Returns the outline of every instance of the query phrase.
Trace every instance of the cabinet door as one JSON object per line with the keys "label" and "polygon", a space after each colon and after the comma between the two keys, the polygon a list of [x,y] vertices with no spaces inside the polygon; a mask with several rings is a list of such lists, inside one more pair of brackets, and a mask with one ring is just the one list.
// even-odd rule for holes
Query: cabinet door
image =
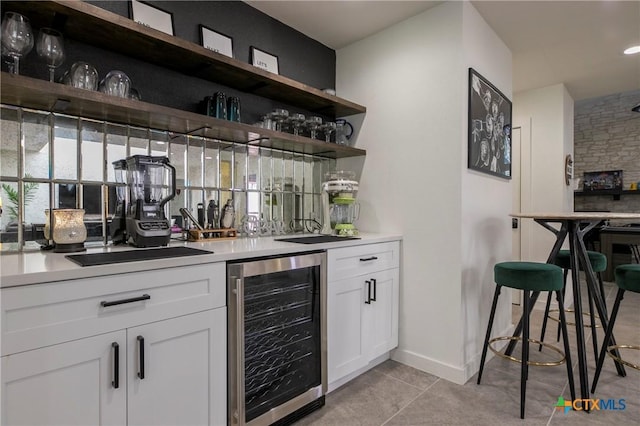
{"label": "cabinet door", "polygon": [[327,293],[327,348],[328,382],[331,383],[367,365],[368,361],[367,351],[363,343],[363,329],[364,309],[370,305],[366,304],[367,298],[365,283],[361,276],[342,280],[328,282]]}
{"label": "cabinet door", "polygon": [[127,329],[128,355],[127,381],[128,385],[128,425],[227,425],[226,406],[226,308],[215,309]]}
{"label": "cabinet door", "polygon": [[385,353],[394,348],[398,345],[398,325],[399,269],[395,268],[366,276],[365,280],[369,282],[372,287],[372,295],[375,299],[368,307],[365,311],[363,338],[364,344],[369,351],[369,361]]}
{"label": "cabinet door", "polygon": [[[2,425],[126,425],[126,408],[125,355],[126,334],[123,330],[11,355],[3,356],[2,361]],[[115,349],[113,343],[118,343],[118,365],[118,389],[114,388],[115,360]]]}

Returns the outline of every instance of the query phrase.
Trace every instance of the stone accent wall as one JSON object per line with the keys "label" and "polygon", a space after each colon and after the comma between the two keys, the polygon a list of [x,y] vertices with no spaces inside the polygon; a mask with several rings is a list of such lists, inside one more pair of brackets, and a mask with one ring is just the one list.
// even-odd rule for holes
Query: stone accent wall
{"label": "stone accent wall", "polygon": [[[631,108],[640,103],[640,90],[636,90],[577,102],[575,106],[574,137],[574,176],[581,179],[584,172],[612,170],[623,170],[623,179],[624,189],[628,190],[631,182],[640,182],[640,113],[631,111]],[[598,210],[620,212],[640,212],[640,190],[637,194],[621,195],[619,200],[614,200],[612,196],[575,196],[574,210]]]}

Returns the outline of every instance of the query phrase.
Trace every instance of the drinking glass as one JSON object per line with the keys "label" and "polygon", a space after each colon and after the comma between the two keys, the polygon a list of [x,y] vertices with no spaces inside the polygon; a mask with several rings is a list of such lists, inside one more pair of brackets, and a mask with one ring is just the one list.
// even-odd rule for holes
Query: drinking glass
{"label": "drinking glass", "polygon": [[106,76],[103,81],[102,91],[107,94],[113,96],[124,98],[128,98],[129,96],[131,86],[131,82],[128,76],[124,72],[117,70],[111,70]]}
{"label": "drinking glass", "polygon": [[300,113],[293,113],[288,117],[287,122],[290,126],[292,128],[294,136],[295,135],[299,135],[300,128],[305,121],[305,119],[306,119],[304,115]]}
{"label": "drinking glass", "polygon": [[326,122],[318,128],[324,133],[326,142],[331,142],[331,135],[336,129],[336,123],[334,122]]}
{"label": "drinking glass", "polygon": [[72,65],[69,75],[71,86],[82,89],[90,90],[94,91],[98,89],[99,78],[97,70],[91,65],[85,62],[77,62]]}
{"label": "drinking glass", "polygon": [[61,65],[64,61],[65,55],[63,44],[63,37],[60,32],[50,28],[41,28],[37,39],[36,46],[37,54],[45,60],[49,69],[49,81],[54,82],[55,69]]}
{"label": "drinking glass", "polygon": [[1,36],[2,54],[10,56],[13,60],[13,64],[10,67],[10,72],[14,74],[19,74],[19,61],[21,57],[29,53],[33,47],[34,41],[31,26],[29,20],[24,16],[14,12],[7,12],[3,15]]}
{"label": "drinking glass", "polygon": [[304,123],[305,128],[309,131],[311,140],[312,139],[317,139],[317,132],[318,128],[322,125],[322,118],[318,116],[310,116]]}

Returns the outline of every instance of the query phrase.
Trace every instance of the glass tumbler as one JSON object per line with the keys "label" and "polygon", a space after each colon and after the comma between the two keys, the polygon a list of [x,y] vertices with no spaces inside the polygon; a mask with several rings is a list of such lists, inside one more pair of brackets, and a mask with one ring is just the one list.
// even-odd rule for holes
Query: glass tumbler
{"label": "glass tumbler", "polygon": [[77,62],[72,65],[69,76],[72,87],[94,91],[98,89],[99,78],[97,70],[91,64],[84,62]]}

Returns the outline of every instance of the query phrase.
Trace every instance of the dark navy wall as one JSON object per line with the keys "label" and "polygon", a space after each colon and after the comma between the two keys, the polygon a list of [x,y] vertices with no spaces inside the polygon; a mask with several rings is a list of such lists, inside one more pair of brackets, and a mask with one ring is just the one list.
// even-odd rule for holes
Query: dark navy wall
{"label": "dark navy wall", "polygon": [[[278,56],[280,74],[319,89],[335,87],[335,51],[270,17],[242,2],[236,1],[151,1],[147,2],[173,14],[175,36],[200,45],[199,24],[233,37],[234,58],[249,63],[251,45]],[[242,103],[242,122],[250,124],[259,120],[261,116],[277,107],[288,109],[292,112],[311,113],[304,110],[238,91],[126,56],[85,44],[80,41],[66,39],[67,59],[55,74],[58,78],[76,61],[82,60],[95,65],[102,79],[109,70],[118,69],[124,71],[131,79],[135,88],[141,93],[143,101],[189,111],[198,112],[200,99],[217,91],[223,91],[229,96],[239,96]],[[43,79],[47,78],[46,66],[38,59],[34,48],[21,64],[21,74]],[[129,1],[88,1],[92,4],[129,18]]]}

